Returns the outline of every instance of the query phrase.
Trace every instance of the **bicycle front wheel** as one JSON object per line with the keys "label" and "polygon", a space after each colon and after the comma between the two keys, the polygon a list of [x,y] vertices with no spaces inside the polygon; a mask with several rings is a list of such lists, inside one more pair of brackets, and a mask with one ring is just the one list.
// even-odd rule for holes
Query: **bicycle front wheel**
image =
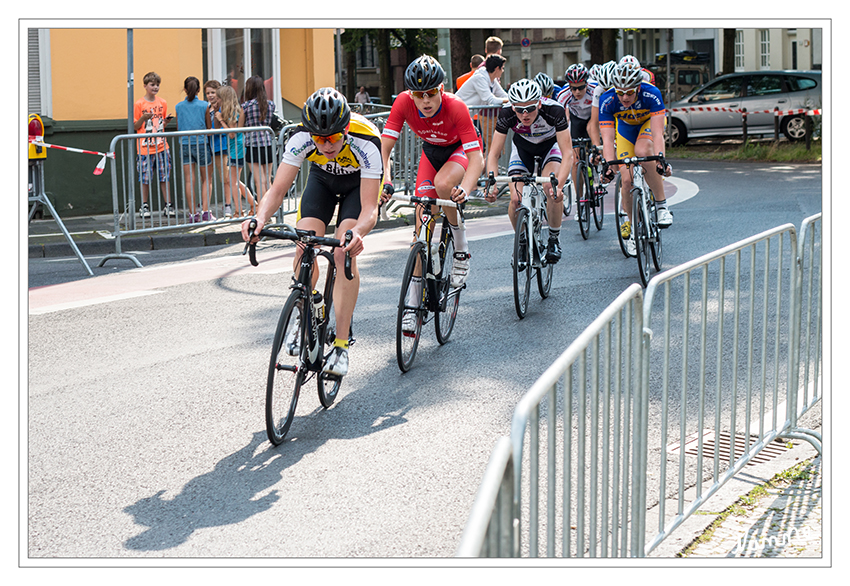
{"label": "bicycle front wheel", "polygon": [[513,261],[513,282],[515,309],[520,319],[524,318],[527,311],[530,292],[531,278],[533,270],[531,259],[531,245],[528,241],[528,226],[529,218],[527,209],[521,209],[517,211],[516,222]]}
{"label": "bicycle front wheel", "polygon": [[419,285],[411,286],[417,266],[421,268],[418,273],[423,274],[426,261],[425,249],[423,242],[415,242],[411,248],[403,276],[397,315],[397,326],[396,339],[397,361],[401,371],[406,372],[411,368],[420,339],[422,324],[427,313],[425,302],[425,285],[424,278],[419,278]]}
{"label": "bicycle front wheel", "polygon": [[588,187],[592,196],[594,221],[598,231],[602,229],[604,218],[604,197],[606,190],[601,184],[597,173],[594,168],[588,166]]}
{"label": "bicycle front wheel", "polygon": [[539,255],[541,263],[536,272],[537,276],[537,285],[540,296],[544,299],[548,297],[551,291],[552,275],[554,265],[546,261],[546,245],[549,236],[548,221],[546,206],[544,204],[540,209],[541,220],[535,231],[535,239],[538,244]]}
{"label": "bicycle front wheel", "polygon": [[631,193],[633,201],[632,216],[632,224],[631,228],[635,243],[637,261],[641,280],[644,287],[648,284],[650,272],[649,245],[647,218],[643,193],[640,188],[633,188]]}
{"label": "bicycle front wheel", "polygon": [[435,315],[435,324],[436,336],[439,344],[444,344],[448,341],[454,326],[458,310],[461,289],[451,289],[451,277],[455,251],[452,232],[445,223],[444,218],[443,237],[440,249],[440,259],[441,273],[438,277],[439,308]]}
{"label": "bicycle front wheel", "polygon": [[299,292],[293,291],[287,300],[281,313],[275,333],[268,371],[265,412],[267,434],[271,444],[278,445],[282,443],[293,421],[301,386],[306,373],[299,355],[303,353],[305,338],[303,314],[304,301]]}
{"label": "bicycle front wheel", "polygon": [[586,240],[589,236],[591,199],[593,194],[589,192],[589,187],[587,179],[587,170],[586,166],[580,164],[576,184],[576,212],[579,226],[582,237]]}

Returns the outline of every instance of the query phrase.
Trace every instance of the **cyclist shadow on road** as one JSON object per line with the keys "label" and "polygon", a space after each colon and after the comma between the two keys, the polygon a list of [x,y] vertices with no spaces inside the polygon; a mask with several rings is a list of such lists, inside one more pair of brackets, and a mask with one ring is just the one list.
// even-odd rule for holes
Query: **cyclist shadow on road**
{"label": "cyclist shadow on road", "polygon": [[[352,392],[343,399],[348,408],[340,409],[338,404],[327,411],[321,408],[295,418],[288,440],[276,448],[268,442],[265,430],[253,432],[250,443],[220,460],[211,471],[193,478],[172,498],[163,497],[168,490],[163,489],[124,508],[123,512],[132,516],[135,523],[148,529],[124,542],[125,549],[137,551],[162,551],[177,547],[185,542],[199,529],[236,524],[272,508],[281,498],[278,488],[283,472],[300,461],[304,456],[314,452],[330,440],[351,439],[377,433],[407,422],[406,412],[411,408],[404,396],[382,406],[369,397],[357,397],[358,392]],[[355,422],[344,421],[351,416],[351,408],[360,414]]]}

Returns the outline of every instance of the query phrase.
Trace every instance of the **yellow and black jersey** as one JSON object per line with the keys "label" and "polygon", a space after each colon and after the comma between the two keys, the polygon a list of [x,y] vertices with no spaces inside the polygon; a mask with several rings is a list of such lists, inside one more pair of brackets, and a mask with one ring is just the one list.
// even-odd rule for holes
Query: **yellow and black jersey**
{"label": "yellow and black jersey", "polygon": [[327,160],[316,147],[309,132],[300,124],[285,145],[282,162],[298,167],[306,160],[310,161],[314,167],[332,175],[348,175],[359,172],[361,177],[381,179],[383,174],[380,133],[377,127],[360,114],[351,113],[350,125],[345,140],[346,144],[334,160]]}

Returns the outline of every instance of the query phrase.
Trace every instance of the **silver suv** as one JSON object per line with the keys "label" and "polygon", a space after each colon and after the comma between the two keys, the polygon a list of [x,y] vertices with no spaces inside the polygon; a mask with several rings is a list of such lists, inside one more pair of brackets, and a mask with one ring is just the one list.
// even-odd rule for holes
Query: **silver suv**
{"label": "silver suv", "polygon": [[[713,136],[733,136],[742,134],[742,115],[736,111],[746,108],[746,112],[759,112],[747,116],[748,134],[772,134],[774,130],[774,109],[778,107],[780,111],[821,108],[821,71],[753,71],[730,74],[719,77],[670,105],[669,138],[673,146],[684,144],[690,138]],[[793,114],[780,117],[780,130],[790,141],[799,140],[805,137],[805,115]]]}

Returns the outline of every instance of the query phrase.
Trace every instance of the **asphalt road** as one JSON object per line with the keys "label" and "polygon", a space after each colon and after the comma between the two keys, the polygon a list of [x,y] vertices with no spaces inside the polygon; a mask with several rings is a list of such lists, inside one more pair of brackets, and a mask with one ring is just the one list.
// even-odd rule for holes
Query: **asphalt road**
{"label": "asphalt road", "polygon": [[[495,222],[472,239],[472,270],[451,341],[440,348],[431,329],[425,331],[413,369],[402,376],[394,360],[395,310],[410,228],[369,235],[374,244],[360,260],[363,281],[356,314],[351,370],[332,409],[322,410],[313,386],[304,389],[288,442],[275,449],[266,441],[263,418],[265,373],[274,325],[289,282],[285,245],[260,250],[260,268],[249,268],[238,246],[147,254],[140,270],[121,265],[84,283],[55,275],[83,272],[77,260],[30,259],[30,286],[61,284],[32,291],[28,329],[28,392],[23,397],[28,482],[26,498],[27,555],[32,558],[308,558],[436,558],[453,556],[495,440],[508,432],[513,407],[538,376],[615,297],[638,278],[636,261],[622,257],[609,215],[602,230],[585,242],[570,218],[561,234],[565,257],[556,268],[551,297],[541,301],[533,287],[528,316],[518,321],[513,306],[509,260],[512,237]],[[694,196],[674,203],[675,225],[664,233],[665,266],[676,265],[777,225],[800,222],[821,210],[821,166],[673,161],[675,177],[699,187]],[[85,298],[105,297],[133,279],[137,297],[120,292],[108,302],[87,305]],[[58,297],[35,308],[32,296],[54,294]],[[213,278],[202,272],[216,266]]]}

